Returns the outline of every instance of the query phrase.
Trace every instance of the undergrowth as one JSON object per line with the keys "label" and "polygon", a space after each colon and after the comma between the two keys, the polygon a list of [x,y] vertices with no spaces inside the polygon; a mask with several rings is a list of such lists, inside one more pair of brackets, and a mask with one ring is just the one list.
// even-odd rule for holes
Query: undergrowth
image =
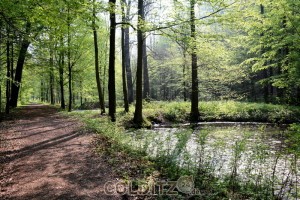
{"label": "undergrowth", "polygon": [[[283,185],[277,194],[274,189],[278,179],[274,175],[262,180],[263,172],[258,168],[253,168],[253,163],[262,163],[266,162],[267,156],[266,145],[256,145],[253,150],[255,153],[249,159],[247,169],[249,178],[245,181],[240,176],[238,170],[243,155],[247,148],[247,144],[248,136],[236,141],[232,147],[233,157],[230,163],[230,173],[221,178],[214,174],[216,169],[204,159],[205,155],[205,146],[207,141],[208,133],[203,132],[197,136],[196,140],[199,144],[197,165],[190,161],[193,157],[186,151],[189,147],[188,141],[193,135],[193,130],[189,129],[176,133],[163,139],[157,139],[155,135],[146,134],[142,129],[140,133],[133,129],[127,129],[123,126],[130,121],[133,115],[133,109],[131,106],[131,112],[125,113],[122,108],[118,108],[117,113],[117,122],[112,123],[107,116],[100,116],[99,111],[79,111],[67,113],[68,116],[75,117],[85,123],[87,128],[94,132],[98,133],[95,142],[96,152],[107,159],[107,161],[122,178],[125,182],[135,179],[146,182],[155,174],[159,174],[159,179],[166,180],[178,180],[182,175],[194,176],[195,187],[199,189],[200,195],[192,197],[188,195],[180,193],[176,196],[171,196],[164,195],[156,196],[155,199],[183,199],[187,198],[198,199],[281,199],[285,195],[283,188],[288,185]],[[229,102],[210,102],[200,103],[201,120],[262,121],[282,123],[287,122],[297,121],[299,116],[299,109],[295,107],[291,107],[254,103],[244,103],[228,101]],[[189,108],[189,103],[181,102],[153,102],[144,104],[144,115],[147,119],[157,123],[180,122],[186,122],[188,118]],[[276,153],[275,160],[271,170],[275,173],[279,164],[278,159],[288,154],[292,155],[291,164],[289,168],[291,175],[296,176],[296,181],[298,171],[297,164],[299,155],[300,133],[300,129],[298,124],[292,124],[285,142],[289,145],[288,151]],[[174,148],[168,147],[166,148],[162,145],[164,141],[171,146],[172,142],[172,137],[176,137],[176,144]],[[157,152],[148,152],[153,142],[158,145]],[[216,149],[222,149],[223,143],[214,144]],[[252,175],[253,170],[259,171],[257,175]],[[296,184],[296,194],[291,195],[298,196],[297,182]],[[289,176],[284,181],[290,183]],[[136,136],[132,137],[131,132],[135,132]],[[260,130],[264,132],[264,126]],[[262,133],[261,139],[262,141],[264,136]],[[181,160],[180,164],[177,160]]]}
{"label": "undergrowth", "polygon": [[[221,121],[244,122],[258,122],[281,123],[289,123],[300,122],[300,108],[291,106],[267,104],[263,103],[254,103],[230,101],[212,101],[210,102],[199,102],[200,121]],[[144,102],[143,109],[144,117],[153,123],[159,124],[162,123],[183,123],[188,122],[190,110],[190,102],[159,102]],[[125,109],[118,107],[118,116],[121,122],[125,124],[132,119],[134,108],[132,105],[128,114],[121,112]]]}

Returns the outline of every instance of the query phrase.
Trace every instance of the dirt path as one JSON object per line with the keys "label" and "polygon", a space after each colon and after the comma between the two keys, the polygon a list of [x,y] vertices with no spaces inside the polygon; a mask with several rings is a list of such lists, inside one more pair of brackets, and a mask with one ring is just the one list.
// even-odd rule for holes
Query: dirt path
{"label": "dirt path", "polygon": [[108,164],[93,154],[91,144],[93,135],[82,129],[82,125],[76,121],[69,119],[58,114],[54,108],[48,106],[36,105],[32,105],[22,108],[16,120],[0,123],[0,199],[23,199],[21,200],[38,199],[121,199],[119,196],[106,196],[103,191],[105,182],[109,181],[116,180],[115,174],[111,172]]}

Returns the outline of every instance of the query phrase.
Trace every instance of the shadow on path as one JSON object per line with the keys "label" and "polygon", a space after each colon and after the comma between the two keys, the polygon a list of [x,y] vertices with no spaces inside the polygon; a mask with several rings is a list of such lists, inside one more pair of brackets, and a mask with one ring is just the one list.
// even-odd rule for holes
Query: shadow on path
{"label": "shadow on path", "polygon": [[111,199],[123,199],[118,195],[110,196],[106,196],[104,192],[104,186],[107,181],[116,181],[116,177],[115,173],[111,171],[111,167],[100,157],[95,155],[91,143],[94,135],[83,129],[81,124],[58,114],[56,108],[42,105],[31,105],[21,108],[14,114],[16,119],[0,123],[0,127],[4,127],[0,132],[1,141],[5,141],[7,144],[3,146],[0,145],[0,199],[9,199],[13,200],[24,199],[76,199]]}

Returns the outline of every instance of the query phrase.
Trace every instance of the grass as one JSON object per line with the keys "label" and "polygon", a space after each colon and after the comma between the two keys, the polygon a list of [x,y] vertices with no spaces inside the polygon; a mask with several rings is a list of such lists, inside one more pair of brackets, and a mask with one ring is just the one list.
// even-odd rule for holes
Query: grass
{"label": "grass", "polygon": [[[259,199],[267,196],[272,199],[269,184],[252,185],[237,179],[235,173],[223,181],[215,177],[209,170],[204,168],[192,171],[189,169],[179,167],[176,162],[177,157],[185,147],[190,131],[178,135],[178,143],[174,151],[167,155],[162,155],[155,158],[147,155],[146,148],[130,145],[132,138],[128,133],[124,125],[130,122],[133,116],[134,107],[132,105],[129,113],[125,113],[122,108],[117,108],[117,122],[112,124],[107,116],[100,116],[99,111],[83,111],[67,113],[68,116],[74,117],[85,123],[87,128],[96,133],[98,133],[95,142],[96,150],[98,154],[105,157],[107,161],[122,178],[123,180],[128,181],[133,179],[146,180],[158,171],[161,179],[177,180],[182,175],[194,175],[195,179],[195,183],[204,196],[198,197],[201,199]],[[299,121],[299,108],[286,106],[255,103],[249,103],[229,101],[221,102],[200,102],[201,121],[249,121],[268,122],[287,123]],[[157,123],[183,123],[188,121],[190,104],[185,102],[144,102],[144,117],[150,121]],[[299,138],[299,125],[293,125],[292,129],[296,133],[290,138],[293,142],[295,137]],[[293,146],[294,151],[298,152],[298,146]],[[170,199],[166,196],[163,196],[158,199]],[[234,161],[235,167],[239,162]],[[184,195],[177,197],[184,199]],[[237,152],[242,151],[237,147]],[[205,143],[205,137],[202,142]],[[295,143],[290,143],[291,146]],[[147,140],[147,137],[143,139]]]}
{"label": "grass", "polygon": [[[234,101],[213,101],[209,102],[199,102],[200,121],[221,121],[244,122],[258,122],[281,123],[291,123],[300,121],[300,108],[291,106],[267,104],[261,103],[238,102]],[[153,123],[183,123],[188,122],[190,110],[190,102],[145,102],[143,106],[143,113],[145,118]],[[132,105],[128,114],[124,113],[122,108],[118,108],[118,117],[120,121],[126,124],[133,116],[134,108]]]}

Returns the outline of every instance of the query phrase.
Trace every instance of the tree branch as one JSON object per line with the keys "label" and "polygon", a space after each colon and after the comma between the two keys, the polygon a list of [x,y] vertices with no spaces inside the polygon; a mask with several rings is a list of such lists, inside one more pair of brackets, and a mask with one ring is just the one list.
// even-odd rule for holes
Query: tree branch
{"label": "tree branch", "polygon": [[135,27],[130,23],[128,22],[119,22],[115,24],[117,25],[115,26],[120,25],[129,25],[131,27],[136,31],[138,29]]}
{"label": "tree branch", "polygon": [[[155,27],[152,29],[147,30],[150,32],[153,31],[166,29],[171,28],[175,26],[190,22],[190,18],[189,20],[182,21],[178,23],[174,22],[173,23],[169,23],[169,25],[165,26],[157,27]],[[211,13],[205,16],[201,17],[197,19],[194,19],[198,21],[199,21],[210,17],[226,9],[236,3],[238,1],[236,1],[232,3]]]}

